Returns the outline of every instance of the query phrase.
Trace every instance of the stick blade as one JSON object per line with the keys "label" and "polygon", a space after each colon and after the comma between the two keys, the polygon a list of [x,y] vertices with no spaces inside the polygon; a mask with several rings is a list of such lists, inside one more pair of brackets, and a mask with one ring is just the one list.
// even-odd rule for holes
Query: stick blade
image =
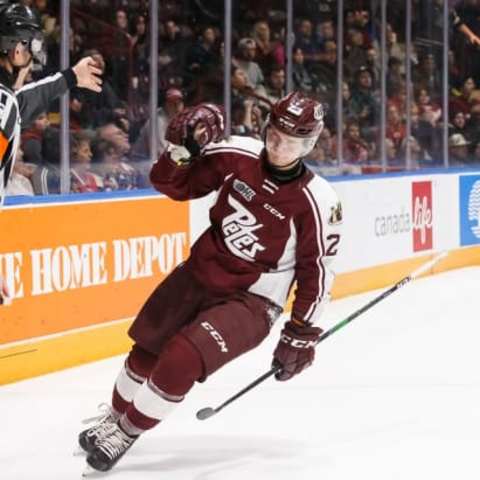
{"label": "stick blade", "polygon": [[210,407],[206,407],[198,411],[196,414],[197,419],[202,420],[208,419],[209,418],[217,413],[214,409]]}

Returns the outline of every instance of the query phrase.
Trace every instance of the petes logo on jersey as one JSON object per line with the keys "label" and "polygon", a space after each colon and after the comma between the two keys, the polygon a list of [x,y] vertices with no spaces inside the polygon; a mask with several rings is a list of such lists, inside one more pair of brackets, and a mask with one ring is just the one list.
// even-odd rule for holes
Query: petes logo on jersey
{"label": "petes logo on jersey", "polygon": [[235,211],[223,219],[222,224],[222,228],[225,238],[225,243],[230,252],[246,261],[253,262],[257,253],[265,250],[265,247],[258,242],[259,238],[253,233],[263,227],[263,224],[257,223],[257,219],[243,205],[230,195],[228,195],[228,203]]}

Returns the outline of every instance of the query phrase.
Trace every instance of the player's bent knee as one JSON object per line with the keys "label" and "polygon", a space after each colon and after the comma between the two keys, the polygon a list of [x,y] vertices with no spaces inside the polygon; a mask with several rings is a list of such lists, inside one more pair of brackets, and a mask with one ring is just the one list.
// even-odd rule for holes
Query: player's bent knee
{"label": "player's bent knee", "polygon": [[186,338],[182,334],[178,334],[169,340],[165,347],[160,354],[150,377],[151,381],[161,390],[171,395],[183,396],[190,390],[194,383],[202,377],[204,369],[203,362],[200,353],[194,345]]}
{"label": "player's bent knee", "polygon": [[137,376],[141,378],[148,378],[157,362],[157,355],[151,353],[142,348],[138,344],[134,344],[131,350],[127,359],[127,365],[130,370]]}

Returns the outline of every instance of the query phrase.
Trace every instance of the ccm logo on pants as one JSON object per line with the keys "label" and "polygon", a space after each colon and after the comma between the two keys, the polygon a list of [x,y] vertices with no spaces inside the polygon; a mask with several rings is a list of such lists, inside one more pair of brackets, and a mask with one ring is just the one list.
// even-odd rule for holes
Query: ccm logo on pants
{"label": "ccm logo on pants", "polygon": [[202,322],[201,325],[213,338],[216,341],[220,348],[221,352],[226,353],[228,353],[228,349],[226,343],[218,331],[216,331],[212,325],[210,323],[206,322]]}

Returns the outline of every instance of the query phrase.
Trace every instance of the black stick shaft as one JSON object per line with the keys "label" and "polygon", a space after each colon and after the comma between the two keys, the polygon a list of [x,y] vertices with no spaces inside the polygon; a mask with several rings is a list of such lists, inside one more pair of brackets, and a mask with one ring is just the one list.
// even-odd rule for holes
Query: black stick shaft
{"label": "black stick shaft", "polygon": [[[445,257],[447,253],[442,253],[426,263],[414,272],[404,278],[363,306],[322,334],[318,340],[317,345],[324,340],[378,303],[386,298],[396,291],[409,283],[437,263],[440,259]],[[276,373],[281,370],[281,366],[274,366],[268,371],[247,386],[236,394],[227,400],[218,407],[213,410],[217,413],[225,407]]]}

